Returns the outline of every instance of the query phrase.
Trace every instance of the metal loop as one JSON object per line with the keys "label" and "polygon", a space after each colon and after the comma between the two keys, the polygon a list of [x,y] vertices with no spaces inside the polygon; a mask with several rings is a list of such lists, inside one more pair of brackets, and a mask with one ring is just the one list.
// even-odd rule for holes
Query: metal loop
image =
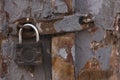
{"label": "metal loop", "polygon": [[25,26],[29,26],[33,28],[35,30],[36,34],[36,42],[40,41],[39,40],[39,33],[36,27],[32,24],[26,23],[28,24],[24,24],[23,26],[24,27],[19,29],[19,34],[18,32],[19,36],[19,44],[23,43],[22,42],[22,31]]}

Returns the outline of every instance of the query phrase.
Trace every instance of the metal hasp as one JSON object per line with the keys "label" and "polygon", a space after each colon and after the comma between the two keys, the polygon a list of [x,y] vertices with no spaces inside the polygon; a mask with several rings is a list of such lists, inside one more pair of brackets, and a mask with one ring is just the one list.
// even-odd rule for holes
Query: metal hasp
{"label": "metal hasp", "polygon": [[[70,31],[57,31],[54,25],[55,22],[60,21],[64,19],[65,18],[61,17],[50,19],[44,19],[36,20],[33,18],[22,18],[14,22],[17,23],[18,35],[19,41],[16,45],[16,51],[15,62],[19,65],[37,65],[41,63],[42,61],[42,54],[41,50],[43,46],[41,46],[42,42],[41,36],[42,38],[42,35],[45,39],[47,35],[48,36],[52,38],[48,39],[53,42],[51,44],[51,48],[50,52],[48,49],[47,53],[48,51],[51,55],[52,59],[52,80],[61,79],[61,78],[65,80],[75,80],[75,67],[74,63],[75,59],[74,60],[75,52],[75,45],[74,47],[75,41],[75,32],[80,32],[78,31],[84,30],[88,30],[88,32],[93,32],[97,29],[96,28],[94,24],[93,16],[90,15],[92,14],[89,14],[87,15],[82,16],[82,19],[80,16],[78,22],[79,22],[81,29],[77,31],[76,30]],[[36,36],[36,42],[30,42],[35,38]],[[40,37],[40,42],[39,39],[39,35]],[[23,41],[21,40],[24,39]]]}
{"label": "metal hasp", "polygon": [[[42,59],[41,48],[41,44],[39,40],[39,36],[38,29],[33,24],[29,23],[25,23],[23,26],[23,27],[20,28],[18,32],[19,33],[18,38],[19,36],[19,43],[16,44],[16,51],[15,62],[19,65],[38,65],[42,63]],[[33,39],[28,39],[27,41],[27,39],[22,42],[22,33],[25,27],[29,27],[33,29],[35,32],[36,38],[36,42],[33,42],[34,39],[32,38]]]}

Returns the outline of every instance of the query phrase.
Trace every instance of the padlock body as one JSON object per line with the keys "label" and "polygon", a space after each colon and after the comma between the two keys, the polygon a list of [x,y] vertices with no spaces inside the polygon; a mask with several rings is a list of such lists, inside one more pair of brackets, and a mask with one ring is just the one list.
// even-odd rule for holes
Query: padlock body
{"label": "padlock body", "polygon": [[27,43],[17,44],[16,45],[16,49],[15,62],[19,65],[40,65],[42,62],[42,56],[41,47],[41,43],[39,42],[25,42]]}

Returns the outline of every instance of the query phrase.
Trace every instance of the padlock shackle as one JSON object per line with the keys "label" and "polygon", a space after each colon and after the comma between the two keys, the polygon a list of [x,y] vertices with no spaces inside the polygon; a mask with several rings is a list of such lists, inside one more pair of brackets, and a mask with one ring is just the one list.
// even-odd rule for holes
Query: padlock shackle
{"label": "padlock shackle", "polygon": [[39,40],[39,33],[37,29],[33,24],[27,23],[28,24],[24,24],[22,29],[21,27],[19,30],[18,36],[19,34],[19,44],[23,43],[22,42],[22,31],[24,27],[28,26],[32,27],[35,31],[36,35],[36,42],[40,41]]}

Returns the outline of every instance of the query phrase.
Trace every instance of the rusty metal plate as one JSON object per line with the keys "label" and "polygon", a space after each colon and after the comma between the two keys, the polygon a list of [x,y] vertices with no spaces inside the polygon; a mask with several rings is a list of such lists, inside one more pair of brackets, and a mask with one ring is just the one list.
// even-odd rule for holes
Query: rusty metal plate
{"label": "rusty metal plate", "polygon": [[75,36],[74,33],[69,33],[71,34],[67,34],[62,36],[57,36],[53,38],[52,39],[52,80],[74,80],[75,75],[74,72],[75,68],[74,70],[75,67],[74,66],[73,54],[75,54],[74,50],[73,52],[72,49],[74,45],[75,40]]}

